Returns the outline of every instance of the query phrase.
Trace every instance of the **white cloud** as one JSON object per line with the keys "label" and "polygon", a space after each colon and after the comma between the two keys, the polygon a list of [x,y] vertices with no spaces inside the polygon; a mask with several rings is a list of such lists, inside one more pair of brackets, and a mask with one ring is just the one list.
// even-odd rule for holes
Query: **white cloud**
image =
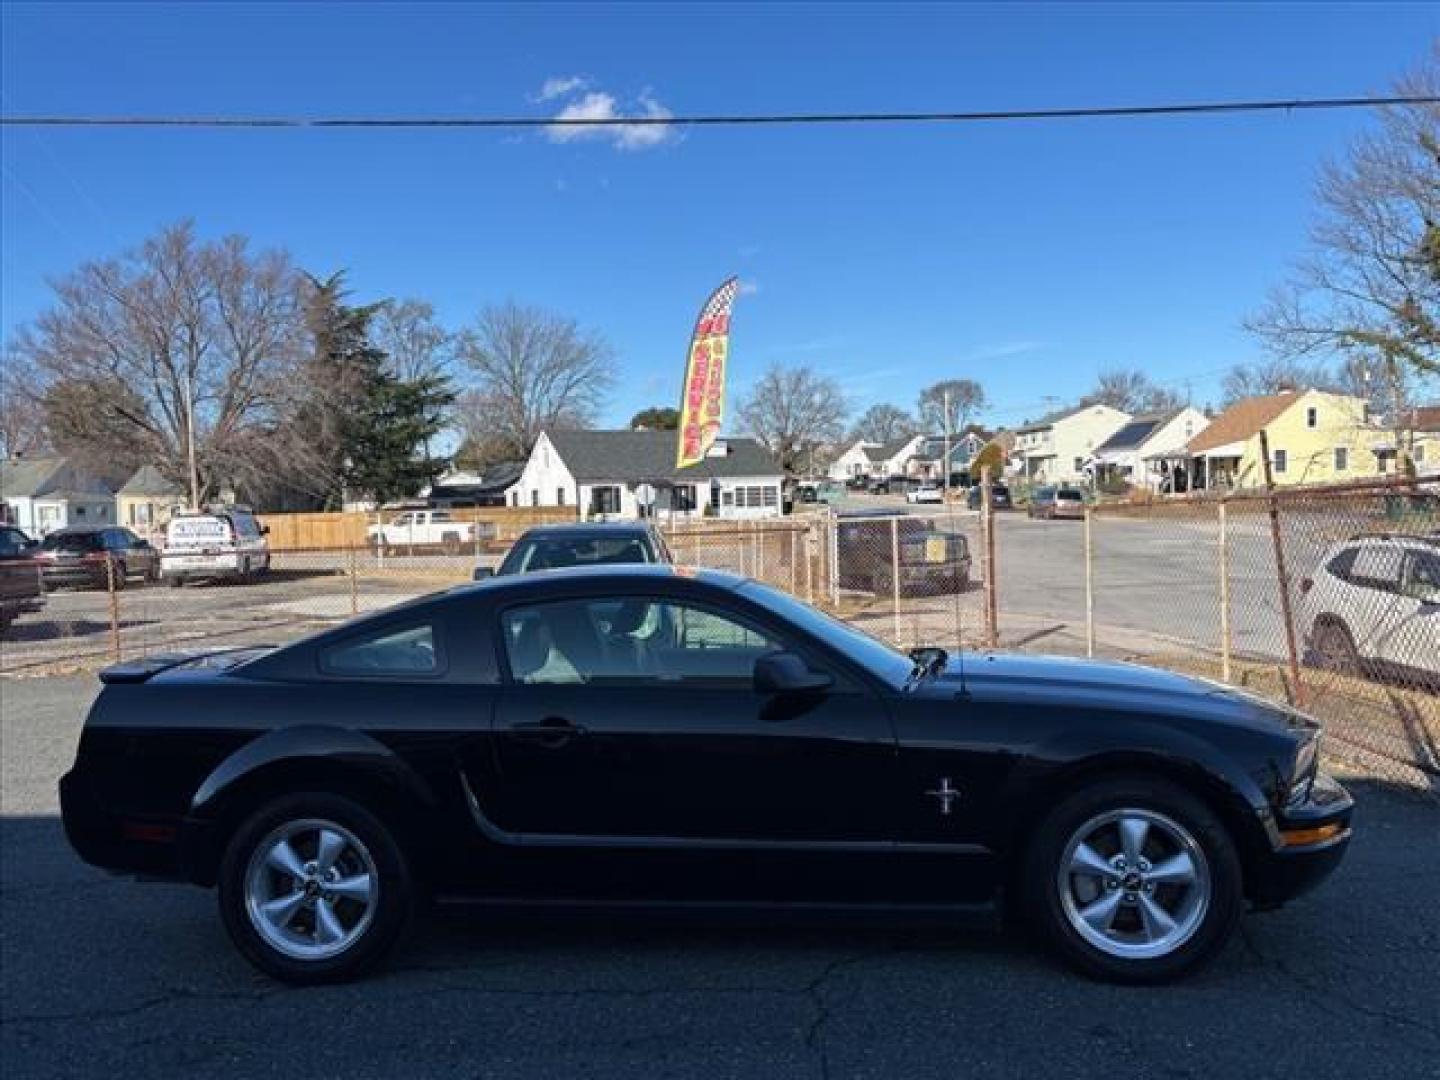
{"label": "white cloud", "polygon": [[[549,139],[556,143],[583,141],[610,141],[618,150],[641,150],[661,145],[674,137],[674,131],[669,125],[660,123],[641,125],[622,123],[612,123],[607,125],[577,126],[553,125],[546,129]],[[614,95],[594,89],[570,101],[553,119],[560,120],[617,121],[639,118],[660,121],[669,119],[673,114],[647,91],[639,96],[635,109],[625,111],[620,108]]]}
{"label": "white cloud", "polygon": [[568,77],[551,77],[544,82],[538,94],[531,99],[538,102],[545,102],[566,96],[586,86],[586,80],[578,75]]}

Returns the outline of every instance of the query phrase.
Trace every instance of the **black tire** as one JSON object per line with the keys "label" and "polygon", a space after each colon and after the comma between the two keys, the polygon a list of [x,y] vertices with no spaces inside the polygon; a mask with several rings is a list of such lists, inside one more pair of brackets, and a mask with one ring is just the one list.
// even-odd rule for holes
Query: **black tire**
{"label": "black tire", "polygon": [[1334,619],[1326,619],[1316,625],[1311,635],[1318,663],[1326,669],[1344,674],[1354,674],[1360,670],[1361,660],[1352,634],[1344,623]]}
{"label": "black tire", "polygon": [[[219,873],[219,906],[224,925],[236,947],[257,969],[279,980],[296,984],[318,984],[345,981],[363,975],[382,961],[405,931],[415,905],[414,887],[407,862],[390,828],[368,809],[348,798],[325,792],[307,792],[281,797],[261,807],[237,829],[226,850]],[[263,936],[247,911],[246,878],[258,848],[286,823],[315,820],[339,825],[361,841],[372,860],[378,880],[369,923],[340,954],[321,959],[299,959],[280,950]]]}
{"label": "black tire", "polygon": [[[1021,897],[1027,922],[1062,960],[1088,977],[1125,984],[1153,984],[1173,980],[1214,957],[1229,942],[1244,908],[1242,873],[1234,842],[1216,815],[1200,799],[1163,778],[1141,774],[1094,780],[1069,795],[1042,820],[1028,841],[1022,862]],[[1160,815],[1182,828],[1200,849],[1209,892],[1196,915],[1193,929],[1167,953],[1140,958],[1114,955],[1084,937],[1068,916],[1060,882],[1060,866],[1074,837],[1099,817],[1127,808]],[[1125,918],[1140,919],[1138,909]]]}

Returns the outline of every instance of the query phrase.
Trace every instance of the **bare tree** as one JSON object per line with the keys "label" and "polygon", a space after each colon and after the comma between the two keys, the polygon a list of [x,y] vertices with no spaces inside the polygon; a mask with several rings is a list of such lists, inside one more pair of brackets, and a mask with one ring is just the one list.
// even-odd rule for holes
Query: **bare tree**
{"label": "bare tree", "polygon": [[937,382],[922,390],[918,399],[917,410],[921,423],[927,428],[939,433],[956,433],[962,431],[974,416],[986,407],[987,400],[984,390],[978,382],[968,379],[952,379]]}
{"label": "bare tree", "polygon": [[787,472],[800,471],[808,455],[841,438],[845,428],[847,405],[837,382],[810,369],[773,364],[742,400],[737,412],[742,427],[757,438]]}
{"label": "bare tree", "polygon": [[1381,108],[1378,127],[1357,139],[1345,159],[1326,164],[1317,183],[1318,217],[1311,234],[1311,251],[1296,267],[1290,281],[1273,292],[1266,306],[1246,323],[1280,360],[1304,363],[1341,358],[1342,382],[1361,385],[1372,395],[1378,393],[1386,411],[1399,415],[1413,381],[1440,375],[1440,104],[1440,49],[1435,58],[1396,87],[1400,94],[1431,98],[1428,103]]}
{"label": "bare tree", "polygon": [[613,384],[614,350],[600,335],[582,330],[573,319],[556,313],[509,302],[483,309],[476,320],[460,337],[456,354],[468,370],[472,384],[460,401],[460,421],[467,440],[487,457],[523,458],[528,453],[542,430],[592,425]]}
{"label": "bare tree", "polygon": [[913,435],[919,428],[913,415],[889,403],[881,403],[872,406],[856,421],[851,433],[851,438],[883,444]]}
{"label": "bare tree", "polygon": [[0,459],[33,455],[47,448],[49,440],[42,407],[43,395],[35,373],[24,359],[13,349],[9,349],[0,364]]}
{"label": "bare tree", "polygon": [[1319,389],[1328,390],[1338,389],[1334,376],[1323,364],[1309,363],[1293,357],[1274,355],[1253,363],[1236,365],[1224,374],[1221,385],[1222,405],[1227,407],[1246,397],[1275,394],[1287,390]]}
{"label": "bare tree", "polygon": [[373,318],[371,334],[376,346],[387,353],[389,371],[402,381],[412,381],[427,377],[449,375],[455,340],[438,322],[432,305],[420,299],[389,300],[377,308]]}
{"label": "bare tree", "polygon": [[41,382],[52,418],[64,420],[67,440],[113,462],[144,460],[190,486],[192,499],[201,500],[221,479],[233,481],[239,472],[271,470],[290,456],[276,439],[257,438],[278,428],[300,334],[296,276],[287,254],[277,251],[252,252],[244,238],[234,235],[212,243],[198,240],[190,221],[163,229],[139,248],[112,259],[87,263],[54,283],[54,305],[16,335],[14,351]]}
{"label": "bare tree", "polygon": [[1182,407],[1186,402],[1184,397],[1155,383],[1148,375],[1138,369],[1112,368],[1100,372],[1095,388],[1081,399],[1080,405],[1102,404],[1132,414],[1166,412]]}

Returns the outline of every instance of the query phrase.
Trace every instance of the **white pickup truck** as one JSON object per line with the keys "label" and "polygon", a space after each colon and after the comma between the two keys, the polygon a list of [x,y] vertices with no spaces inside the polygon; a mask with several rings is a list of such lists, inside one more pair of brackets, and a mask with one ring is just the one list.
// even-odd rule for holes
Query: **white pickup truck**
{"label": "white pickup truck", "polygon": [[437,549],[453,554],[475,549],[478,540],[487,538],[482,534],[477,537],[477,524],[455,520],[447,510],[415,510],[402,512],[386,523],[369,526],[367,530],[367,540],[371,547],[383,552],[402,552],[421,549]]}

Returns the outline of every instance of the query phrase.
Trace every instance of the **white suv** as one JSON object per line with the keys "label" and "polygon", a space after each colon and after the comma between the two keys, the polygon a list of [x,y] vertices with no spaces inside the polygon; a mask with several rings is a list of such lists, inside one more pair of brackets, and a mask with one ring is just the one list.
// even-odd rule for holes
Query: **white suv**
{"label": "white suv", "polygon": [[204,512],[181,512],[168,522],[160,564],[160,575],[170,586],[177,587],[189,579],[223,579],[245,582],[270,569],[270,549],[265,537],[269,530],[260,524],[247,508],[233,507]]}
{"label": "white suv", "polygon": [[1301,582],[1301,624],[1314,659],[1324,666],[1343,671],[1378,669],[1418,675],[1429,683],[1440,673],[1440,536],[1361,535],[1330,547],[1313,576]]}

